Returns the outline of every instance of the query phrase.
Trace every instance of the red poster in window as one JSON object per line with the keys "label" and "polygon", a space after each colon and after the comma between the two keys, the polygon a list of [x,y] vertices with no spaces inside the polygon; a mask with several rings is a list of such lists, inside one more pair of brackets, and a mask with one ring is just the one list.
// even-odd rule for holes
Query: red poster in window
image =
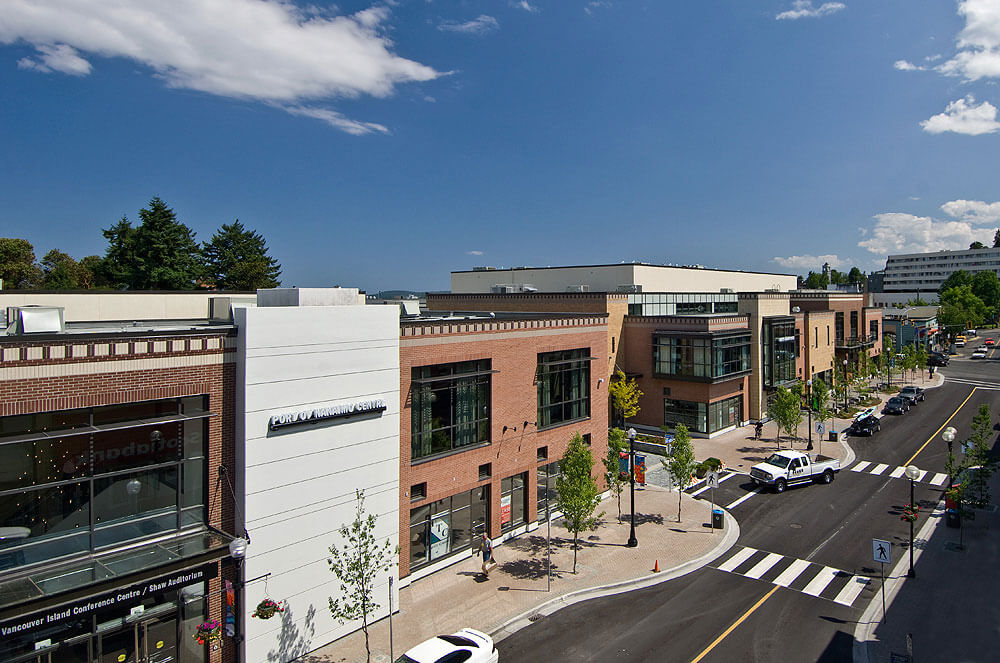
{"label": "red poster in window", "polygon": [[501,506],[500,508],[501,524],[505,524],[511,522],[511,495],[506,495],[501,497]]}

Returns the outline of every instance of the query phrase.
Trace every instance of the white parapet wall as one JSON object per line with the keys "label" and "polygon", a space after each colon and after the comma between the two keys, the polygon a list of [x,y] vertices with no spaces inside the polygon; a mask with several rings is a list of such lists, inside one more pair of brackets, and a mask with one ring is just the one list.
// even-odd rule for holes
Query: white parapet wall
{"label": "white parapet wall", "polygon": [[[341,542],[337,529],[355,519],[355,490],[365,491],[365,512],[377,515],[377,536],[395,549],[398,543],[399,475],[399,310],[395,307],[348,305],[286,305],[234,310],[239,334],[237,369],[237,496],[250,538],[242,576],[247,580],[240,617],[245,635],[245,660],[251,663],[291,661],[360,627],[360,623],[340,624],[330,616],[328,599],[339,595],[339,583],[328,567],[329,547]],[[254,608],[264,597],[283,602],[286,611],[266,621],[250,617]],[[380,607],[372,619],[386,616],[389,575],[399,579],[395,563],[389,573],[377,580],[375,591]],[[268,573],[266,580],[253,580]]]}

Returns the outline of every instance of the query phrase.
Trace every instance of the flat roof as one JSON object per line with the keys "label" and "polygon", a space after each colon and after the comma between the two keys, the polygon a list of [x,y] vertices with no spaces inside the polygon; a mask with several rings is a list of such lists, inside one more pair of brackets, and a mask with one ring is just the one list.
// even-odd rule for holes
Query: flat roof
{"label": "flat roof", "polygon": [[688,265],[666,265],[641,262],[620,262],[622,263],[568,265],[539,267],[531,266],[499,267],[485,266],[481,268],[475,268],[468,270],[453,270],[451,274],[466,273],[474,273],[494,271],[535,270],[549,270],[591,268],[607,268],[629,266],[638,266],[659,268],[684,269],[699,271],[710,271],[783,276],[797,276],[793,274],[771,272],[761,272],[750,270],[727,269]]}

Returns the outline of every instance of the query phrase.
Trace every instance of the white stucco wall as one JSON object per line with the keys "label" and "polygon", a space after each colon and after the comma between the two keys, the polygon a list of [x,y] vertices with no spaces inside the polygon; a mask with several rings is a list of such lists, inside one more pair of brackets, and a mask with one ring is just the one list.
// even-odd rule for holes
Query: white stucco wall
{"label": "white stucco wall", "polygon": [[[378,515],[378,536],[389,540],[393,550],[398,543],[399,471],[399,313],[397,307],[315,306],[239,309],[234,312],[239,331],[237,391],[237,466],[244,468],[237,493],[243,497],[242,510],[251,541],[245,560],[244,579],[249,581],[270,572],[269,579],[246,584],[243,616],[246,660],[252,663],[291,660],[359,628],[359,624],[340,625],[330,617],[327,598],[338,596],[339,583],[327,564],[329,546],[340,542],[338,527],[355,519],[355,489],[364,490],[366,512]],[[388,408],[382,413],[296,425],[269,432],[270,416],[373,399],[384,399]],[[249,617],[264,595],[285,603],[286,612],[266,621]],[[376,583],[375,593],[380,606],[373,619],[387,615],[388,574]]]}

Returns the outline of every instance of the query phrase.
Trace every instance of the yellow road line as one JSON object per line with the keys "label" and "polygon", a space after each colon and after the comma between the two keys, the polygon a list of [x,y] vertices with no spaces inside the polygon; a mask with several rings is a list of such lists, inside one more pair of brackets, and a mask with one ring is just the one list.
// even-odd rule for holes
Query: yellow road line
{"label": "yellow road line", "polygon": [[912,462],[923,450],[948,424],[951,420],[964,406],[976,391],[978,387],[974,387],[968,396],[958,407],[953,413],[932,435],[902,466],[909,466]]}
{"label": "yellow road line", "polygon": [[712,643],[695,658],[690,663],[698,663],[724,639],[755,611],[779,589],[780,585],[776,585],[754,605],[740,617],[728,628]]}

